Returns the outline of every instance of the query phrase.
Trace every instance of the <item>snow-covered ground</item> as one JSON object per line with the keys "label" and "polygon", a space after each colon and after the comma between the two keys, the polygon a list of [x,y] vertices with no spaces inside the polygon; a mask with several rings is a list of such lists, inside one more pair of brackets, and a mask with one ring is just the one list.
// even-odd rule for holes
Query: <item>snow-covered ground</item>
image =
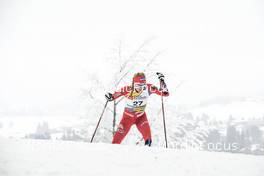
{"label": "snow-covered ground", "polygon": [[91,176],[95,175],[102,176],[118,175],[133,176],[137,175],[160,176],[229,176],[262,176],[264,172],[263,164],[264,160],[264,156],[255,156],[239,154],[234,154],[194,151],[186,151],[158,148],[104,144],[93,144],[81,142],[52,141],[46,140],[33,140],[0,138],[0,176],[23,176],[27,175],[38,176],[56,175],[67,176]]}

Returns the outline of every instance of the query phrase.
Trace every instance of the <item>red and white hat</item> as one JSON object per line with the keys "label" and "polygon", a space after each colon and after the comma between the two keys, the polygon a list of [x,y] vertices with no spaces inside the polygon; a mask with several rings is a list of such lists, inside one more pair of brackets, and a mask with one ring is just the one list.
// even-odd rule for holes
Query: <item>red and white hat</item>
{"label": "red and white hat", "polygon": [[140,73],[136,73],[133,78],[133,83],[136,84],[146,84],[146,78],[144,73],[142,72],[138,72]]}

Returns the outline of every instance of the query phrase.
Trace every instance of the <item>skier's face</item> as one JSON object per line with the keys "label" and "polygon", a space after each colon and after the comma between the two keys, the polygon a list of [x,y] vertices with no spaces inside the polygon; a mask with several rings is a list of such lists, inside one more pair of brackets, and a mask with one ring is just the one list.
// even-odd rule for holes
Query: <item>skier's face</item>
{"label": "skier's face", "polygon": [[136,92],[141,92],[143,89],[145,85],[146,84],[136,84],[135,83],[134,88]]}

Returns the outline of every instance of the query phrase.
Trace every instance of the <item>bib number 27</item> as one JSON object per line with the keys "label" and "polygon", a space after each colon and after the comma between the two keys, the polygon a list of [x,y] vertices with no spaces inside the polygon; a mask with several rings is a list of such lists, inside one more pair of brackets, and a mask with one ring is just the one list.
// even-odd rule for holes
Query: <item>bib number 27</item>
{"label": "bib number 27", "polygon": [[143,102],[144,101],[134,101],[133,104],[135,106],[141,106]]}

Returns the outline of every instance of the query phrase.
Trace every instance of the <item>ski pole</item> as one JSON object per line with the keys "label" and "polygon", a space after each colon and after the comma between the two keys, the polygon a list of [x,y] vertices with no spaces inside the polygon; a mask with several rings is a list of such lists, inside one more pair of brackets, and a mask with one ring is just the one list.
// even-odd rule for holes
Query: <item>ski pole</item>
{"label": "ski pole", "polygon": [[[161,111],[162,109],[163,121],[164,128],[165,140],[166,148],[168,148],[167,136],[166,129],[165,113],[164,108],[163,93],[161,97],[162,106]],[[145,138],[142,137],[137,143],[136,141],[136,145],[137,145]]]}
{"label": "ski pole", "polygon": [[[165,117],[164,106],[163,95],[163,91],[161,97],[162,108],[163,122],[164,130],[165,140],[166,148],[168,148],[167,136],[166,129],[166,124]],[[162,85],[161,80],[160,82],[160,88]]]}
{"label": "ski pole", "polygon": [[104,106],[103,110],[101,114],[98,122],[95,129],[92,137],[90,141],[90,143],[92,143],[95,135],[99,126],[101,120],[103,115],[108,103],[108,100],[107,100]]}

